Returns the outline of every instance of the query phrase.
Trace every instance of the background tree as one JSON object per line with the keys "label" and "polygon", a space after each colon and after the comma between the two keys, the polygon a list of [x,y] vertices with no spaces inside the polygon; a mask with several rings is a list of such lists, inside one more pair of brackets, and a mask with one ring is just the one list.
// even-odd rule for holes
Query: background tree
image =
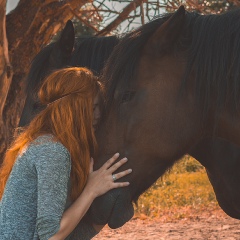
{"label": "background tree", "polygon": [[212,1],[200,0],[188,0],[184,1],[174,0],[123,0],[119,1],[113,0],[43,0],[39,1],[33,0],[19,0],[16,8],[6,15],[6,0],[0,0],[0,163],[7,146],[13,137],[15,127],[17,127],[25,99],[25,95],[23,89],[25,79],[32,59],[38,52],[52,40],[53,36],[63,28],[67,20],[71,19],[75,22],[77,34],[91,34],[100,36],[129,31],[129,30],[152,19],[152,17],[168,11],[175,11],[179,5],[184,4],[188,10],[195,10],[201,13],[215,13],[222,12],[239,5],[238,0],[216,0]]}

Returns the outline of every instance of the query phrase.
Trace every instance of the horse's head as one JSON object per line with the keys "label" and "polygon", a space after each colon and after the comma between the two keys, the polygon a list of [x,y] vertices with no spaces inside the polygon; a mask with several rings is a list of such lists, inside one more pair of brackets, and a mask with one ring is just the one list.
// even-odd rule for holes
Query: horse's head
{"label": "horse's head", "polygon": [[36,96],[37,91],[41,84],[44,78],[52,71],[61,68],[68,65],[70,61],[74,43],[75,36],[72,22],[69,20],[66,25],[62,32],[60,38],[55,42],[50,44],[38,53],[33,60],[26,81],[26,91],[27,97],[25,103],[20,120],[19,125],[21,127],[27,125],[31,120],[35,114],[39,111],[38,100]]}
{"label": "horse's head", "polygon": [[94,74],[98,75],[100,74],[105,63],[113,49],[118,42],[118,38],[116,36],[98,37],[80,37],[75,39],[74,29],[71,21],[68,21],[58,40],[44,48],[37,54],[32,63],[26,83],[27,87],[27,97],[20,121],[19,125],[22,126],[28,124],[35,114],[39,111],[39,107],[37,104],[36,93],[41,84],[44,77],[54,70],[69,66],[79,66],[89,68]]}
{"label": "horse's head", "polygon": [[[219,15],[208,15],[204,16],[193,13],[185,13],[184,7],[180,7],[177,12],[156,20],[147,24],[123,38],[112,54],[109,60],[103,76],[107,83],[107,100],[106,115],[97,133],[99,147],[96,168],[100,167],[116,151],[130,160],[123,168],[132,168],[134,172],[122,179],[130,182],[130,186],[126,188],[113,190],[95,200],[90,210],[93,221],[99,224],[104,224],[108,223],[110,227],[116,228],[121,226],[130,219],[133,213],[132,202],[164,173],[174,162],[191,149],[202,137],[215,135],[225,138],[240,144],[240,120],[239,110],[240,96],[239,91],[240,87],[239,74],[240,52],[239,10]],[[220,198],[224,193],[220,188],[221,184],[217,181],[216,166],[209,171],[209,176]],[[236,193],[233,198],[239,199]],[[233,192],[232,189],[225,192]]]}
{"label": "horse's head", "polygon": [[137,200],[140,195],[148,188],[178,159],[184,154],[189,146],[194,143],[194,138],[200,131],[198,116],[194,108],[191,94],[179,95],[181,84],[181,76],[185,67],[185,62],[181,60],[183,55],[174,52],[175,42],[178,38],[184,26],[185,12],[183,6],[174,15],[153,22],[126,36],[116,47],[109,60],[103,78],[107,80],[107,99],[106,114],[97,132],[97,137],[99,145],[99,155],[96,159],[95,168],[99,168],[113,153],[119,152],[122,157],[126,157],[130,160],[120,169],[132,168],[133,172],[119,181],[130,181],[130,187],[113,190],[95,200],[90,210],[93,221],[98,224],[104,224],[108,223],[111,228],[116,228],[121,226],[133,216],[133,209],[132,202]]}

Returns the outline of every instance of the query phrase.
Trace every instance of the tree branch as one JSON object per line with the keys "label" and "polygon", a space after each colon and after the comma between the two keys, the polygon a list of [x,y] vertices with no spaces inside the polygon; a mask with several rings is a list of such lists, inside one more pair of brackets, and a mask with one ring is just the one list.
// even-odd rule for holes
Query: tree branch
{"label": "tree branch", "polygon": [[80,21],[86,25],[88,27],[92,29],[96,32],[98,32],[98,29],[90,24],[89,23],[89,22],[82,18],[80,14],[73,10],[71,10],[75,17],[79,19],[79,21]]}
{"label": "tree branch", "polygon": [[118,25],[124,21],[133,10],[141,5],[143,3],[148,1],[146,0],[135,0],[130,3],[130,4],[126,6],[116,19],[107,26],[102,30],[97,33],[96,36],[103,36],[108,34],[112,31],[117,28]]}

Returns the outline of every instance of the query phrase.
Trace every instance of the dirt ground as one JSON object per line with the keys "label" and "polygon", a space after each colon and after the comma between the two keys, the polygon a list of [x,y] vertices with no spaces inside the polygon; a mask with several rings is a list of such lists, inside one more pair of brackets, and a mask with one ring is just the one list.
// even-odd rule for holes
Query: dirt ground
{"label": "dirt ground", "polygon": [[136,216],[122,227],[118,229],[113,230],[106,226],[93,240],[148,240],[191,240],[240,240],[240,221],[229,217],[220,210],[210,212],[203,212],[200,214],[193,214],[186,218],[171,220],[171,222],[164,217],[152,219],[148,218],[145,216]]}

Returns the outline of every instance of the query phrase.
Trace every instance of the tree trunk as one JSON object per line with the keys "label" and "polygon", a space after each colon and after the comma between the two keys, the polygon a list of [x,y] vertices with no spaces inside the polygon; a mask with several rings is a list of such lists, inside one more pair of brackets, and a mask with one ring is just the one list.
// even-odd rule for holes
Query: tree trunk
{"label": "tree trunk", "polygon": [[[6,0],[0,0],[0,126],[4,126],[5,122],[2,116],[3,111],[5,102],[7,97],[7,95],[12,79],[12,68],[9,61],[8,47],[8,43],[6,35],[6,15],[5,17],[6,9]],[[4,128],[0,128],[0,135],[4,138],[6,137],[6,133],[4,130]],[[0,151],[4,151],[2,150],[5,149],[4,142],[2,146],[2,144],[0,144]]]}

